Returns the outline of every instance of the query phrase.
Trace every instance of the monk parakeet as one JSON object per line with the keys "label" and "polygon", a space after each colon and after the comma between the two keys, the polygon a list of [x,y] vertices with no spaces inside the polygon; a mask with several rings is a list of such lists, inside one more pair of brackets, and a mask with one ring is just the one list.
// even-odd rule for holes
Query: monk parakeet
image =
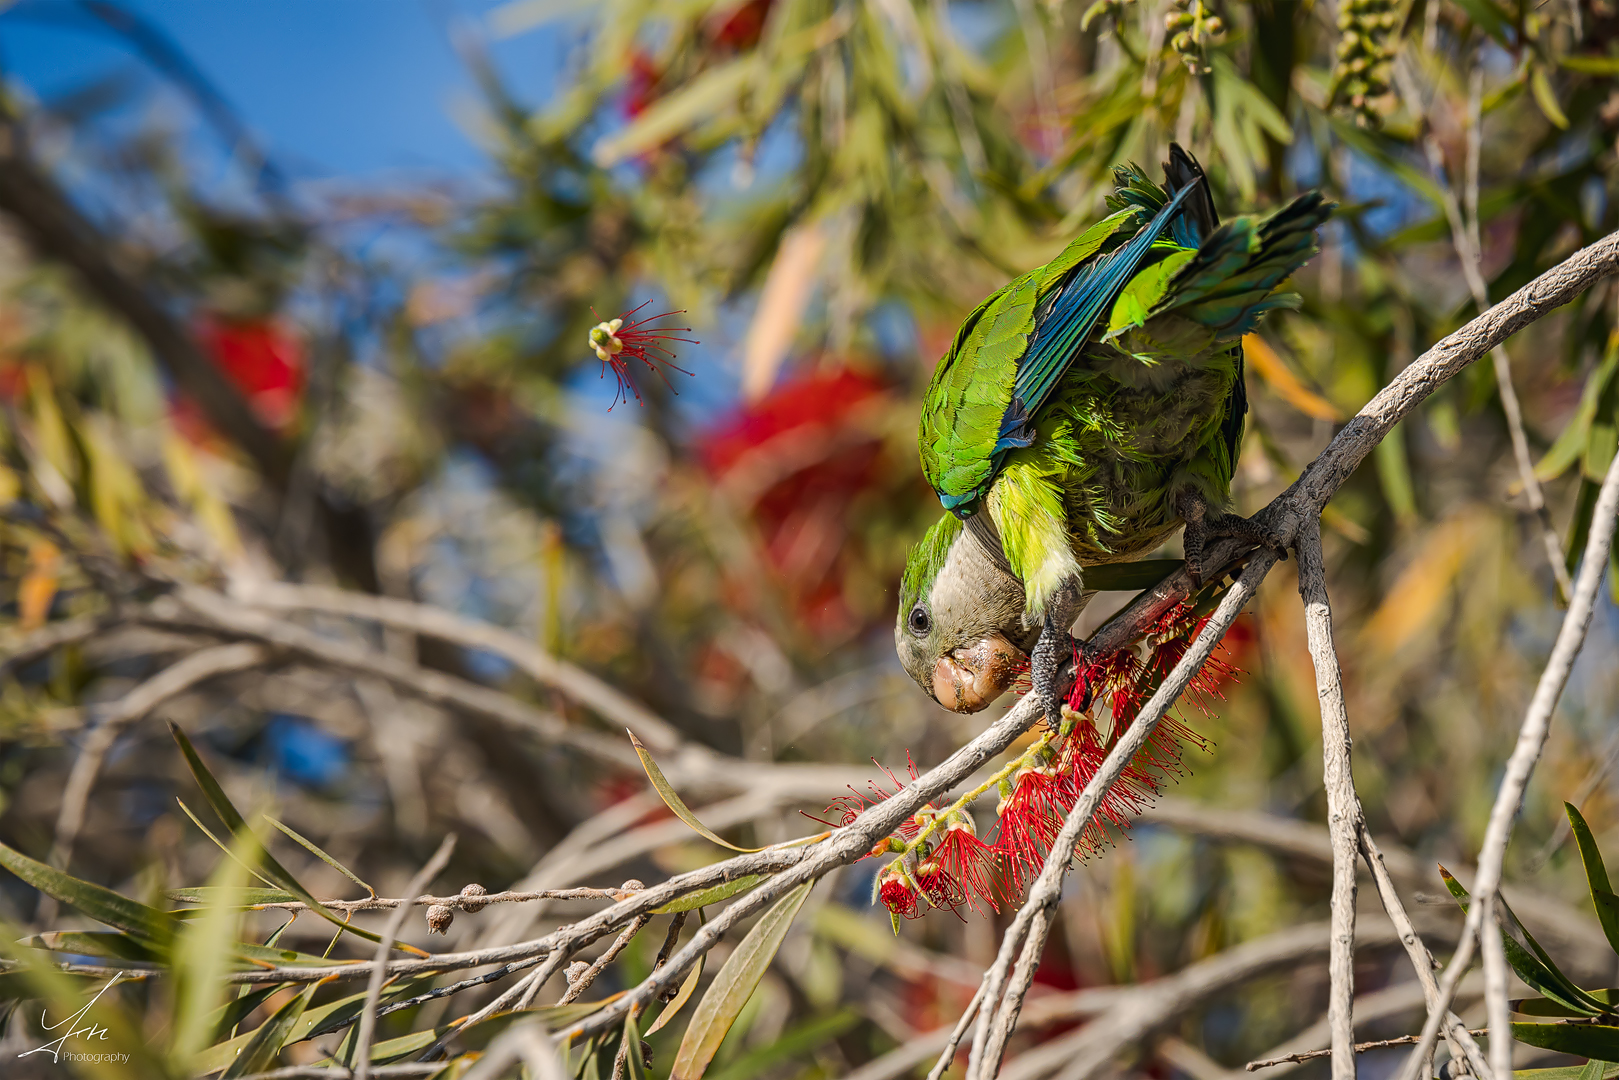
{"label": "monk parakeet", "polygon": [[903,576],[895,635],[900,661],[925,692],[953,711],[976,712],[1005,692],[1027,658],[1035,692],[1050,721],[1060,720],[1059,671],[1075,645],[1069,630],[1087,599],[1084,567],[1139,559],[1184,524],[1187,568],[1200,579],[1202,549],[1209,536],[1240,536],[1268,543],[1263,528],[1226,512],[1246,407],[1240,339],[1267,310],[1296,303],[1296,296],[1275,290],[1316,251],[1314,233],[1334,208],[1316,192],[1302,196],[1264,220],[1243,216],[1220,226],[1201,167],[1180,146],[1172,146],[1161,188],[1136,167],[1118,168],[1110,214],[1070,243],[1053,261],[1005,285],[968,315],[933,375],[921,412],[919,444],[923,472],[948,512],[910,553]]}

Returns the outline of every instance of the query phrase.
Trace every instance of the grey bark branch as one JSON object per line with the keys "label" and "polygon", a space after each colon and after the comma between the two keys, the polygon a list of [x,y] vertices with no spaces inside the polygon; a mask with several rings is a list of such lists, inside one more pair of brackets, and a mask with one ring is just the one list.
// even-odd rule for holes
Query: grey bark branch
{"label": "grey bark branch", "polygon": [[1355,906],[1358,841],[1364,829],[1363,814],[1353,781],[1350,734],[1341,673],[1335,651],[1318,520],[1306,520],[1297,542],[1299,589],[1304,604],[1307,641],[1315,670],[1322,728],[1323,774],[1333,858],[1332,888],[1330,902],[1332,937],[1329,959],[1329,1018],[1333,1054],[1331,1070],[1332,1080],[1355,1080],[1353,1023]]}
{"label": "grey bark branch", "polygon": [[[385,979],[389,954],[409,912],[409,907],[400,906],[393,912],[380,936],[376,956],[372,962],[366,997],[360,1016],[355,1045],[353,1080],[366,1080],[370,1067],[370,1051],[374,1035],[381,992]],[[420,892],[443,870],[455,848],[456,838],[454,833],[447,835],[425,865],[412,877],[405,890],[407,895]]]}
{"label": "grey bark branch", "polygon": [[[1546,742],[1552,716],[1593,617],[1598,590],[1607,564],[1619,511],[1619,458],[1618,454],[1610,464],[1597,498],[1589,536],[1571,599],[1549,659],[1534,692],[1492,808],[1473,884],[1473,900],[1459,945],[1441,983],[1438,1008],[1430,1008],[1421,1039],[1399,1073],[1400,1080],[1414,1080],[1433,1043],[1443,1015],[1472,956],[1472,948],[1479,935],[1494,933],[1484,921],[1501,884],[1505,853],[1524,792]],[[1498,1047],[1510,1048],[1510,1031],[1494,1027],[1490,1042],[1494,1061]]]}
{"label": "grey bark branch", "polygon": [[1022,1002],[1022,993],[1016,989],[1002,997],[1008,974],[1020,948],[1036,963],[1044,944],[1049,915],[1060,899],[1062,884],[1076,845],[1109,789],[1144,746],[1159,722],[1219,642],[1279,556],[1264,549],[1254,555],[1233,587],[1226,593],[1210,619],[1128,729],[1116,742],[1068,815],[1025,902],[1005,934],[995,962],[988,972],[967,1071],[968,1080],[987,1080],[997,1074],[1004,1046]]}

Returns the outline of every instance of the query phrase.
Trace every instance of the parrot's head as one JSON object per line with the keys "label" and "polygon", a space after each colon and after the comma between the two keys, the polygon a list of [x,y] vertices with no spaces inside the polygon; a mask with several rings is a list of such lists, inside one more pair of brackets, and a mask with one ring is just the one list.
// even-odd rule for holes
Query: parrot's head
{"label": "parrot's head", "polygon": [[995,557],[978,535],[953,514],[946,513],[909,553],[903,577],[895,633],[897,653],[905,669],[924,691],[951,711],[970,713],[981,710],[1003,694],[1026,665],[1027,653],[1039,631],[1023,627],[1024,587]]}

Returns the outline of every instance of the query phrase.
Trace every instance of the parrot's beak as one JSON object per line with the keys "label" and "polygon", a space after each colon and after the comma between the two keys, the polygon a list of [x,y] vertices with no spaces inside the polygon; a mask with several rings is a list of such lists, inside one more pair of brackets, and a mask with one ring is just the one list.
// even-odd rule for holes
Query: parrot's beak
{"label": "parrot's beak", "polygon": [[953,650],[936,661],[933,677],[933,694],[936,700],[947,708],[960,713],[973,713],[985,708],[1005,692],[1017,676],[1026,658],[1022,652],[998,632],[987,636],[972,646]]}

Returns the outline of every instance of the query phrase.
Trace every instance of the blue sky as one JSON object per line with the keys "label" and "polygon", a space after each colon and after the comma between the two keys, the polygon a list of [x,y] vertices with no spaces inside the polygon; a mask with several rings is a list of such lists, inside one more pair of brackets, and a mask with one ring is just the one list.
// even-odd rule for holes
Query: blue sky
{"label": "blue sky", "polygon": [[[468,175],[486,167],[482,152],[455,119],[458,108],[477,101],[475,86],[451,43],[454,30],[480,27],[499,0],[119,0],[119,4],[156,24],[186,53],[281,163],[296,177],[373,177],[390,173]],[[148,72],[129,46],[85,16],[72,0],[27,0],[0,15],[0,53],[6,73],[47,101],[117,72]],[[555,24],[492,45],[492,55],[511,88],[527,103],[547,96],[564,62],[567,34]]]}

